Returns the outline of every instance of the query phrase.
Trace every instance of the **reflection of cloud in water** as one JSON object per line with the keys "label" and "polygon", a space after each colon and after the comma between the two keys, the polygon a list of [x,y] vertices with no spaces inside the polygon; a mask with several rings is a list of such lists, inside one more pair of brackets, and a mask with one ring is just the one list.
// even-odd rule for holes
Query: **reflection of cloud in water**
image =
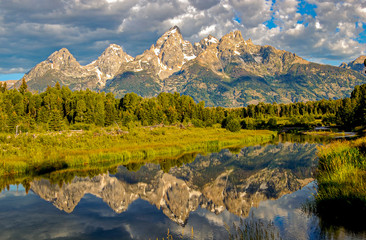
{"label": "reflection of cloud in water", "polygon": [[205,209],[200,208],[194,213],[199,215],[202,217],[206,218],[208,222],[212,225],[220,226],[224,226],[226,224],[231,224],[235,222],[239,222],[239,217],[234,214],[232,214],[226,210],[220,213],[221,214],[216,214]]}
{"label": "reflection of cloud in water", "polygon": [[310,194],[314,193],[314,182],[308,185],[302,189],[291,194],[283,196],[277,200],[271,201],[264,201],[260,203],[258,208],[253,208],[251,211],[254,217],[264,219],[271,221],[279,228],[284,239],[309,239],[309,235],[308,231],[314,223],[314,217],[310,217],[301,211],[301,207],[306,201],[306,199],[310,199],[312,195]]}
{"label": "reflection of cloud in water", "polygon": [[[0,198],[9,193],[8,197],[2,198],[0,202],[0,223],[6,222],[0,229],[9,229],[1,237],[5,239],[44,239],[68,237],[96,238],[100,236],[110,239],[124,239],[128,238],[141,239],[163,239],[169,229],[175,240],[183,234],[185,239],[190,239],[193,227],[195,239],[225,239],[229,236],[224,225],[239,225],[239,217],[231,213],[248,213],[252,203],[271,197],[270,193],[275,193],[276,197],[298,188],[300,184],[290,170],[292,162],[307,169],[312,163],[315,145],[282,144],[277,146],[256,146],[243,149],[238,155],[232,154],[227,150],[206,156],[197,157],[196,161],[181,168],[174,168],[168,173],[164,173],[155,165],[143,166],[137,174],[120,167],[116,176],[103,175],[92,178],[78,178],[61,188],[51,185],[44,180],[32,182],[32,190],[62,209],[72,209],[69,214],[58,210],[48,202],[41,201],[32,192],[23,198],[16,198],[16,189],[0,194]],[[251,209],[255,217],[272,220],[283,231],[290,231],[286,237],[300,229],[306,233],[307,219],[297,210],[300,206],[298,202],[307,197],[304,189],[292,195],[286,195],[276,201],[262,202],[257,209]],[[173,220],[185,220],[189,218],[185,226],[177,224]],[[221,207],[229,209],[216,214],[210,211],[221,209]],[[275,170],[272,166],[282,166],[285,170]],[[308,172],[299,172],[306,178]],[[18,192],[25,195],[24,189]],[[205,184],[200,187],[196,182]],[[241,181],[231,181],[239,178]],[[248,172],[247,169],[256,169]],[[196,180],[193,176],[198,176]],[[287,225],[297,225],[292,227]]]}
{"label": "reflection of cloud in water", "polygon": [[11,185],[9,189],[9,191],[5,190],[0,194],[0,199],[2,198],[11,197],[9,196],[18,197],[22,197],[26,196],[25,188],[21,185]]}

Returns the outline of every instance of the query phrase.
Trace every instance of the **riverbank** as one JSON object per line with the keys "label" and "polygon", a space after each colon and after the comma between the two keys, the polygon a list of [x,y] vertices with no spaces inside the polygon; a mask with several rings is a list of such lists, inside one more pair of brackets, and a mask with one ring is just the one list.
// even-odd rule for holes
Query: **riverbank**
{"label": "riverbank", "polygon": [[111,128],[101,128],[91,131],[73,131],[51,132],[35,134],[22,134],[18,135],[0,134],[0,141],[2,150],[0,154],[0,176],[22,174],[40,174],[62,169],[100,166],[114,164],[126,164],[133,160],[152,159],[158,157],[169,157],[195,151],[206,152],[219,151],[221,148],[263,143],[271,140],[276,136],[276,132],[265,130],[241,130],[237,132],[231,132],[221,128],[203,128],[172,126],[170,127],[146,127],[136,128],[129,131],[123,131]]}
{"label": "riverbank", "polygon": [[[334,221],[342,226],[351,224],[353,228],[355,225],[354,219],[358,219],[356,215],[363,216],[366,212],[366,137],[351,141],[336,142],[319,148],[318,157],[319,155],[318,171],[316,179],[318,186],[318,192],[316,196],[316,211],[319,215],[324,216],[334,224]],[[355,220],[357,225],[357,220]]]}
{"label": "riverbank", "polygon": [[341,132],[323,131],[305,131],[301,133],[306,135],[321,136],[325,136],[334,138],[341,137],[352,137],[356,136],[356,133],[354,132]]}

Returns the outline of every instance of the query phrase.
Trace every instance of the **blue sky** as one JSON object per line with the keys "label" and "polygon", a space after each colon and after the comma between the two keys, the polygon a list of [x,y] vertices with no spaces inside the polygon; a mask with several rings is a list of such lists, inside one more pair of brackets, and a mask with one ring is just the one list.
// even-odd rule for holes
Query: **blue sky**
{"label": "blue sky", "polygon": [[197,0],[84,0],[21,0],[0,0],[0,80],[19,79],[36,64],[46,59],[49,55],[63,47],[67,48],[83,66],[96,59],[110,43],[115,43],[122,46],[127,53],[133,56],[140,54],[154,44],[158,37],[174,25],[180,26],[183,37],[193,43],[210,34],[220,38],[232,30],[240,30],[246,40],[250,38],[255,44],[264,45],[266,44],[295,53],[308,60],[327,64],[338,65],[342,62],[348,62],[366,53],[366,6],[363,0]]}

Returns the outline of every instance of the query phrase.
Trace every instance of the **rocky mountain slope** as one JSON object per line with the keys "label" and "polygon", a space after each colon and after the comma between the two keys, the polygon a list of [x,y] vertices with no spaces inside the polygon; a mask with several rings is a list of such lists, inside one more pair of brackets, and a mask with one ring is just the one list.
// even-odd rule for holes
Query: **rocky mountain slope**
{"label": "rocky mountain slope", "polygon": [[284,103],[298,101],[318,100],[324,98],[340,98],[349,96],[355,85],[366,83],[366,76],[348,67],[336,67],[308,62],[295,54],[269,46],[263,46],[255,45],[250,39],[245,41],[240,31],[231,32],[223,36],[220,40],[210,35],[198,42],[193,44],[183,39],[179,28],[175,26],[161,36],[148,50],[134,58],[123,52],[122,48],[114,44],[108,47],[102,55],[97,60],[86,66],[81,66],[66,48],[54,53],[46,60],[42,62],[29,71],[24,77],[31,89],[42,91],[49,85],[53,86],[57,80],[63,85],[67,85],[73,90],[88,89],[98,90],[115,93],[118,98],[129,92],[134,92],[142,96],[155,96],[161,92],[172,92],[176,91],[191,96],[197,101],[205,100],[207,105],[234,107],[261,102],[275,102]]}
{"label": "rocky mountain slope", "polygon": [[365,55],[361,55],[356,59],[355,60],[348,63],[348,64],[343,62],[340,66],[342,68],[351,69],[359,72],[366,75],[366,71],[365,73],[366,68],[364,64],[366,57]]}
{"label": "rocky mountain slope", "polygon": [[[61,85],[67,85],[73,90],[77,90],[89,88],[94,90],[103,88],[106,84],[106,80],[114,77],[122,64],[132,61],[134,59],[124,52],[120,46],[113,44],[111,44],[102,54],[97,60],[85,66],[81,66],[69,51],[65,48],[60,49],[52,54],[44,61],[40,63],[30,70],[24,77],[30,89],[35,90],[44,91],[49,86],[54,86],[57,81],[59,81]],[[16,85],[20,85],[20,80]]]}

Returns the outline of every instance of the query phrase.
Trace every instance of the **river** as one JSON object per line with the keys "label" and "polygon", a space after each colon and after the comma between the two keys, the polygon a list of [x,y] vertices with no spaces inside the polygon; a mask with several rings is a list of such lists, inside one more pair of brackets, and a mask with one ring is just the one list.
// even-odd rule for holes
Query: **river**
{"label": "river", "polygon": [[34,178],[26,184],[10,185],[0,193],[0,239],[168,239],[235,239],[242,234],[249,239],[366,239],[365,232],[352,232],[340,227],[324,228],[321,219],[304,211],[304,206],[313,199],[316,189],[314,177],[317,161],[316,153],[318,145],[328,140],[311,137],[296,137],[289,135],[284,135],[277,141],[267,144],[240,148],[224,149],[216,153],[201,154],[191,153],[175,159],[159,159],[157,163],[135,164],[120,166],[112,171],[102,173],[66,172]]}

